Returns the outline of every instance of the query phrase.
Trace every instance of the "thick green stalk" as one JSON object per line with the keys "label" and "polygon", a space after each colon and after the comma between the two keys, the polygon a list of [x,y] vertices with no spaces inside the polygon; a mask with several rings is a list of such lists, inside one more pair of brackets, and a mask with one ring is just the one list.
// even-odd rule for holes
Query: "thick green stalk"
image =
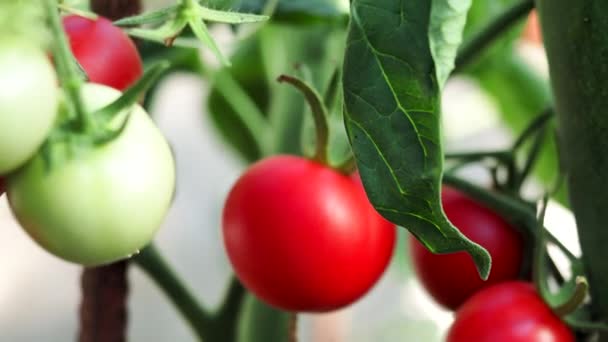
{"label": "thick green stalk", "polygon": [[62,25],[60,16],[57,5],[57,0],[45,0],[44,3],[48,18],[50,29],[54,40],[52,46],[52,51],[58,74],[62,86],[65,91],[73,112],[78,118],[83,132],[92,132],[95,128],[95,123],[91,113],[85,110],[80,95],[80,89],[83,82],[76,67],[76,62],[71,51],[70,46]]}
{"label": "thick green stalk", "polygon": [[226,298],[219,310],[213,313],[206,310],[195,296],[184,284],[161,255],[153,244],[144,249],[133,259],[154,281],[163,291],[182,315],[201,341],[210,342],[218,341],[227,342],[236,342],[237,334],[237,319],[241,309],[245,292],[241,284],[234,278],[230,284]]}
{"label": "thick green stalk", "polygon": [[[592,298],[592,308],[596,319],[608,321],[608,231],[608,181],[608,85],[608,2],[604,0],[537,0],[550,68],[551,80],[554,93],[562,165],[567,173],[570,199],[576,218],[586,272],[589,280]],[[608,341],[608,336],[602,336],[599,341]]]}

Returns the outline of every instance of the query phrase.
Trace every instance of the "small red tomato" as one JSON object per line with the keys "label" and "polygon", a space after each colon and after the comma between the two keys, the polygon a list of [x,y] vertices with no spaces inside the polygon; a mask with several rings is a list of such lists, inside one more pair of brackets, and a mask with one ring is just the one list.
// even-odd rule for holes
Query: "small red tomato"
{"label": "small red tomato", "polygon": [[233,187],[226,201],[223,214],[223,232],[225,247],[236,274],[245,286],[261,299],[269,304],[282,309],[292,311],[322,312],[341,308],[359,299],[376,283],[389,263],[395,242],[395,227],[380,217],[369,203],[362,188],[352,178],[311,160],[292,156],[276,156],[258,162],[245,172]]}
{"label": "small red tomato", "polygon": [[141,58],[132,40],[119,28],[115,26],[107,19],[99,16],[96,21],[72,14],[63,18],[63,25],[70,42],[72,52],[89,78],[90,82],[102,84],[120,90],[124,90],[135,83],[142,76],[143,68]]}
{"label": "small red tomato", "polygon": [[501,217],[492,211],[452,188],[444,186],[442,192],[442,202],[445,213],[451,222],[467,237],[485,248],[490,254],[492,258],[492,268],[488,280],[484,282],[479,276],[472,259],[467,253],[463,252],[447,254],[433,254],[411,235],[410,237],[410,253],[412,262],[417,275],[427,292],[441,305],[454,311],[467,299],[482,288],[502,281],[517,279],[522,265],[524,250],[523,242],[520,233]]}
{"label": "small red tomato", "polygon": [[476,294],[463,304],[456,314],[456,318],[448,333],[447,342],[574,342],[575,338],[570,330],[551,310],[540,297],[530,283],[517,281],[503,283],[489,287]]}

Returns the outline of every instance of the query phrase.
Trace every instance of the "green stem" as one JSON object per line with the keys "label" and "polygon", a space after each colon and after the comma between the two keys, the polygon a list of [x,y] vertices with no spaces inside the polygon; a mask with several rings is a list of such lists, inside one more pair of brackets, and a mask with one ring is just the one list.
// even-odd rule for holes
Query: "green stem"
{"label": "green stem", "polygon": [[57,9],[58,4],[56,0],[45,0],[44,3],[50,26],[51,32],[54,38],[54,42],[52,47],[53,57],[56,64],[59,78],[63,88],[65,90],[72,112],[78,118],[82,132],[92,132],[95,128],[94,117],[84,108],[80,94],[80,89],[83,83],[79,73],[75,66],[76,61],[71,51],[70,46],[62,25],[59,11]]}
{"label": "green stem", "polygon": [[524,18],[534,7],[534,0],[523,0],[509,8],[469,41],[464,43],[456,59],[454,73],[461,71],[467,65],[491,43],[505,31],[518,21]]}
{"label": "green stem", "polygon": [[446,153],[445,158],[449,160],[451,159],[472,162],[478,161],[487,158],[492,158],[497,159],[504,162],[510,160],[512,157],[511,151],[505,150],[501,150],[497,151],[485,151],[475,152],[453,153]]}
{"label": "green stem", "polygon": [[212,316],[199,303],[198,299],[185,287],[181,281],[161,255],[154,245],[150,245],[141,251],[133,260],[136,263],[148,274],[170,299],[183,316],[199,338],[206,341],[207,334],[212,324]]}
{"label": "green stem", "polygon": [[526,159],[522,169],[517,172],[514,176],[514,183],[515,189],[519,192],[525,181],[535,165],[539,158],[543,142],[545,141],[546,131],[545,127],[538,132],[536,137]]}
{"label": "green stem", "polygon": [[356,160],[355,156],[351,153],[344,161],[334,168],[344,174],[349,175],[356,171],[357,167]]}
{"label": "green stem", "polygon": [[512,149],[514,151],[518,149],[534,134],[538,131],[546,127],[546,125],[550,119],[552,119],[554,115],[553,108],[546,108],[542,113],[532,120],[520,135],[514,143]]}
{"label": "green stem", "polygon": [[565,302],[558,306],[552,309],[558,317],[564,317],[567,315],[572,313],[578,309],[583,303],[588,293],[589,286],[587,280],[581,276],[577,276],[575,281],[576,283],[575,288],[572,294]]}
{"label": "green stem", "polygon": [[[514,199],[506,195],[493,192],[462,179],[451,174],[445,174],[443,177],[443,182],[467,194],[477,200],[485,204],[492,209],[497,211],[504,217],[516,223],[523,224],[526,229],[524,233],[538,237],[538,229],[534,230],[533,228],[537,227],[538,223],[534,210],[522,202]],[[578,261],[578,258],[567,248],[550,232],[545,229],[546,238],[553,243],[572,261]]]}
{"label": "green stem", "polygon": [[235,80],[228,70],[224,70],[219,72],[211,74],[210,78],[218,92],[232,108],[248,131],[256,146],[261,155],[268,155],[270,147],[270,141],[268,138],[269,124],[262,112],[257,105],[245,90]]}
{"label": "green stem", "polygon": [[328,158],[329,132],[328,116],[326,108],[321,97],[313,88],[313,87],[298,78],[286,75],[281,75],[278,79],[279,82],[285,82],[293,86],[303,93],[311,109],[314,121],[316,133],[316,140],[314,160],[327,165],[329,163]]}
{"label": "green stem", "polygon": [[201,305],[197,299],[178,277],[153,244],[145,248],[133,259],[154,281],[164,292],[183,316],[199,338],[204,341],[236,342],[237,338],[237,330],[238,318],[243,304],[246,291],[237,279],[233,276],[223,303],[216,312],[209,312]]}

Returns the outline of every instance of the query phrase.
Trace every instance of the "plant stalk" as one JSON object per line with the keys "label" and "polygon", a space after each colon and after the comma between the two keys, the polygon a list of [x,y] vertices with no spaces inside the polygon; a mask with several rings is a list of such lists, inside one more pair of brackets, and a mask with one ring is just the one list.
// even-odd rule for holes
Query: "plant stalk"
{"label": "plant stalk", "polygon": [[150,245],[142,250],[133,260],[164,292],[184,318],[201,341],[209,341],[236,342],[237,334],[237,319],[241,309],[245,293],[244,289],[236,278],[232,279],[225,299],[219,310],[213,313],[206,310],[195,296],[184,284],[165,260],[154,245]]}
{"label": "plant stalk", "polygon": [[455,68],[453,73],[458,73],[478,56],[489,45],[517,22],[527,16],[534,7],[534,0],[522,0],[501,14],[492,22],[469,41],[464,43],[459,52],[455,62]]}
{"label": "plant stalk", "polygon": [[[597,321],[608,322],[608,251],[608,230],[606,226],[608,222],[608,183],[605,178],[608,173],[608,114],[608,98],[605,93],[608,88],[608,70],[605,66],[608,53],[608,22],[605,17],[608,12],[608,2],[601,0],[536,0],[550,69],[551,82],[554,95],[561,163],[566,174],[571,205],[576,219],[583,257],[585,272],[590,286],[592,318]],[[608,342],[608,334],[602,333],[597,341]]]}
{"label": "plant stalk", "polygon": [[66,93],[71,114],[78,118],[81,130],[85,133],[92,132],[95,128],[95,123],[91,113],[85,110],[81,97],[80,92],[83,81],[77,68],[76,61],[72,53],[66,34],[65,34],[58,9],[58,4],[57,0],[44,0],[45,9],[48,15],[48,19],[51,32],[53,36],[52,52],[57,71],[62,87]]}

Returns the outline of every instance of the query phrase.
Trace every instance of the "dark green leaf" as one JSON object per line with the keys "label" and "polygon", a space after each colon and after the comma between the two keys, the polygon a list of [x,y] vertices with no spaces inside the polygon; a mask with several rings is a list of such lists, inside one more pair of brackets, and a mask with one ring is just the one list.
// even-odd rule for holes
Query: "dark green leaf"
{"label": "dark green leaf", "polygon": [[473,258],[482,277],[488,278],[491,261],[487,251],[461,234],[446,218],[441,206],[440,195],[443,160],[440,126],[439,85],[435,77],[435,65],[431,54],[428,36],[431,1],[367,0],[353,0],[351,8],[351,23],[344,66],[345,123],[367,193],[374,206],[387,219],[410,230],[427,248],[436,253],[467,251]]}

